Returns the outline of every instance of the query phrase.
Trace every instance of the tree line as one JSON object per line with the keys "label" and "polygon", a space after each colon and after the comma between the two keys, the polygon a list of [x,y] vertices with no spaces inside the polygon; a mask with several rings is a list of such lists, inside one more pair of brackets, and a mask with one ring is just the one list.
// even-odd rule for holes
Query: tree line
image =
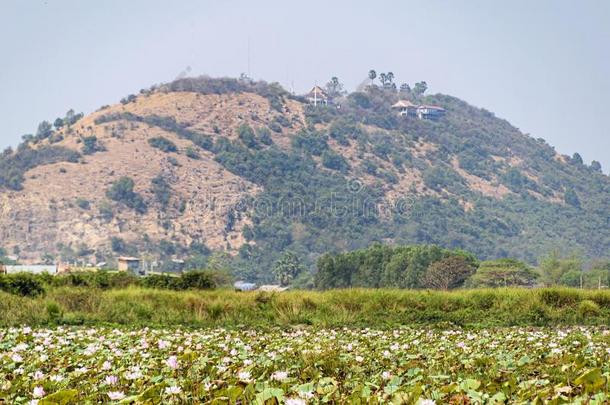
{"label": "tree line", "polygon": [[367,248],[344,253],[327,253],[318,259],[314,282],[316,288],[321,289],[363,287],[361,288],[401,288],[420,289],[424,288],[446,290],[458,288],[475,288],[555,286],[562,286],[588,288],[606,288],[610,283],[610,260],[602,260],[592,263],[589,270],[585,270],[584,261],[576,255],[563,257],[556,251],[541,259],[537,269],[517,259],[508,258],[480,261],[472,254],[461,250],[444,249],[434,245],[420,245],[389,247],[377,243]]}

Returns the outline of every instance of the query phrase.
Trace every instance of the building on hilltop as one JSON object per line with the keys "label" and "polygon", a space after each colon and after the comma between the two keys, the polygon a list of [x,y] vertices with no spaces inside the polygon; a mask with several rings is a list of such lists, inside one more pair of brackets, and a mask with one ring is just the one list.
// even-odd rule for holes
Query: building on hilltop
{"label": "building on hilltop", "polygon": [[446,110],[440,106],[428,105],[417,105],[408,100],[400,100],[391,106],[392,109],[397,111],[399,116],[410,117],[416,117],[420,119],[424,119],[435,120],[441,117],[445,114]]}
{"label": "building on hilltop", "polygon": [[305,95],[305,97],[309,103],[315,106],[320,105],[327,105],[332,104],[332,99],[328,96],[327,92],[323,90],[320,86],[316,85]]}
{"label": "building on hilltop", "polygon": [[414,104],[408,100],[400,100],[390,107],[398,111],[399,116],[408,116],[413,117],[417,116],[417,112],[418,106]]}
{"label": "building on hilltop", "polygon": [[426,119],[435,120],[441,117],[445,114],[446,110],[441,107],[432,105],[420,105],[417,109],[417,117],[420,119]]}

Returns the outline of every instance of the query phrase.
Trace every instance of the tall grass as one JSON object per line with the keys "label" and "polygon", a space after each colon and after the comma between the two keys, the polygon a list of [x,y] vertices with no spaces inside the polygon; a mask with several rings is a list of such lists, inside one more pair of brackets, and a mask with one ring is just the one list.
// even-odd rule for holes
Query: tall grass
{"label": "tall grass", "polygon": [[348,289],[319,292],[293,291],[280,293],[236,292],[229,290],[197,291],[173,291],[149,289],[138,287],[110,290],[82,287],[56,287],[48,290],[44,296],[30,298],[0,293],[0,326],[32,325],[83,324],[89,325],[106,324],[141,326],[179,326],[200,327],[204,326],[245,327],[311,325],[326,327],[397,327],[403,325],[465,326],[469,327],[571,325],[610,325],[610,291],[580,290],[563,288],[535,289],[462,290],[449,292],[429,291]]}

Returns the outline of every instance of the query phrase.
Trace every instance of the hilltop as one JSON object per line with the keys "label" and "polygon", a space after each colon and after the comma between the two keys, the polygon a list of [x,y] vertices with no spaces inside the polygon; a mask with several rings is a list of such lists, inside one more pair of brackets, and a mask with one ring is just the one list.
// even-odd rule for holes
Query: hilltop
{"label": "hilltop", "polygon": [[[251,278],[268,279],[270,264],[284,251],[294,251],[308,264],[322,253],[363,247],[374,241],[390,243],[431,243],[469,250],[483,258],[516,257],[532,262],[553,248],[579,252],[588,257],[607,257],[610,250],[610,178],[602,173],[599,164],[585,165],[578,154],[570,157],[559,154],[543,140],[530,137],[488,111],[474,107],[453,96],[439,94],[426,96],[422,90],[373,85],[347,96],[331,85],[327,92],[336,92],[331,103],[312,105],[307,98],[291,95],[278,85],[243,80],[200,77],[154,86],[83,117],[71,113],[55,122],[55,129],[46,123],[15,150],[6,150],[0,158],[0,247],[24,261],[56,261],[110,262],[119,254],[141,255],[156,259],[188,258],[194,267],[211,260],[230,263]],[[399,100],[442,107],[446,113],[436,121],[400,115],[391,107]]]}

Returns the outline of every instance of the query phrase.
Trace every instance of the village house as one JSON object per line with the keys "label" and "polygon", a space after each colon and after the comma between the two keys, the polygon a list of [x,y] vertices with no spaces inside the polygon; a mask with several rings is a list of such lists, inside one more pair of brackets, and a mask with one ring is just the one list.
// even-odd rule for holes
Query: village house
{"label": "village house", "polygon": [[129,271],[135,274],[140,274],[140,259],[133,257],[118,257],[118,271]]}
{"label": "village house", "polygon": [[305,97],[309,103],[315,106],[320,105],[327,105],[332,104],[332,100],[324,90],[320,86],[315,85],[310,91],[310,92],[305,95]]}
{"label": "village house", "polygon": [[417,108],[417,117],[420,119],[426,119],[435,120],[441,117],[445,114],[445,110],[441,107],[432,105],[422,105]]}
{"label": "village house", "polygon": [[416,117],[420,119],[424,119],[435,120],[441,117],[445,114],[446,110],[440,106],[428,105],[417,105],[408,100],[400,100],[390,107],[397,111],[399,116],[410,117]]}
{"label": "village house", "polygon": [[400,100],[390,107],[398,111],[399,116],[406,116],[415,117],[417,114],[417,110],[418,106],[407,100]]}

